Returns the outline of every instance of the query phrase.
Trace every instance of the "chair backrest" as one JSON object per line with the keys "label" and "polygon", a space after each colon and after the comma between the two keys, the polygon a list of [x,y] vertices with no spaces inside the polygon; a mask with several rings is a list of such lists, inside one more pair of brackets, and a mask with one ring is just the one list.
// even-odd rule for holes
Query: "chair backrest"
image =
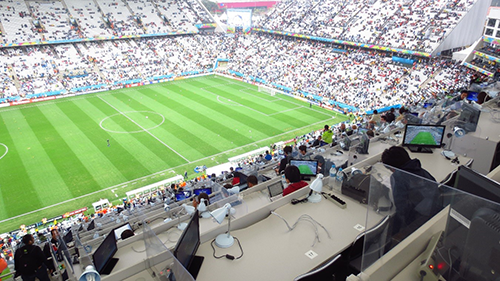
{"label": "chair backrest", "polygon": [[[334,280],[334,275],[336,270],[340,267],[341,255],[341,253],[319,267],[309,272],[300,275],[295,278],[294,281],[298,281],[317,280]],[[329,277],[330,279],[327,278]]]}

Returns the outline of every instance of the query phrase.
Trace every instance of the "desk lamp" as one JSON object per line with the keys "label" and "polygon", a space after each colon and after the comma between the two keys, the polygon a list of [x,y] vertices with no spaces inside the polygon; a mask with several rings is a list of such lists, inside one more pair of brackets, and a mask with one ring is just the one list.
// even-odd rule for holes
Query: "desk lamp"
{"label": "desk lamp", "polygon": [[210,212],[207,211],[206,201],[207,200],[202,198],[200,201],[200,202],[197,207],[198,211],[200,212],[200,216],[203,218],[209,218],[211,217]]}
{"label": "desk lamp", "polygon": [[220,248],[227,248],[231,247],[234,243],[234,237],[230,235],[230,226],[231,216],[230,214],[231,206],[228,202],[224,206],[211,212],[210,215],[220,224],[222,223],[225,217],[229,214],[228,226],[228,230],[227,233],[224,233],[217,236],[215,240],[215,245],[219,247]]}
{"label": "desk lamp", "polygon": [[318,174],[316,177],[316,178],[309,187],[312,191],[312,194],[308,197],[308,201],[312,203],[318,203],[322,200],[322,196],[321,194],[323,186],[323,181],[322,183],[323,175],[324,174]]}
{"label": "desk lamp", "polygon": [[[196,209],[192,206],[189,206],[184,203],[184,204],[181,205],[188,215],[193,215]],[[187,224],[186,222],[182,222],[176,227],[180,230],[184,230],[187,226]],[[179,217],[180,219],[180,216]]]}
{"label": "desk lamp", "polygon": [[101,279],[100,274],[95,270],[94,266],[90,265],[86,267],[85,270],[80,276],[78,280],[81,281],[100,281]]}
{"label": "desk lamp", "polygon": [[231,195],[235,194],[239,194],[240,190],[240,187],[239,186],[235,186],[229,189],[227,189],[228,193]]}

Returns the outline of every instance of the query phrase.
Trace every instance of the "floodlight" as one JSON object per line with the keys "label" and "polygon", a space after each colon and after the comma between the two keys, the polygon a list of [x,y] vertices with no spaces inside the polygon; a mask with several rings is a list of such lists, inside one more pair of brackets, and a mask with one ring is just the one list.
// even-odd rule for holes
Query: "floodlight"
{"label": "floodlight", "polygon": [[323,181],[322,183],[323,175],[324,174],[319,174],[315,177],[317,178],[309,185],[309,188],[312,190],[312,194],[308,197],[308,201],[312,203],[318,203],[322,200],[322,196],[321,194],[323,186]]}
{"label": "floodlight", "polygon": [[[215,245],[219,247],[220,248],[227,248],[231,247],[234,243],[234,239],[235,238],[230,235],[230,226],[231,216],[229,215],[228,225],[228,229],[227,233],[224,233],[217,236],[215,240]],[[229,214],[231,210],[231,206],[228,202],[224,206],[211,212],[210,215],[220,224],[222,223],[227,214]]]}

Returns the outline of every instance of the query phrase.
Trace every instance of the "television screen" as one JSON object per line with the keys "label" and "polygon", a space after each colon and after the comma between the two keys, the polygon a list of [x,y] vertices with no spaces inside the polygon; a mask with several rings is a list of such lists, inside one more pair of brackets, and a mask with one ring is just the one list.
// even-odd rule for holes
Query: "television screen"
{"label": "television screen", "polygon": [[463,127],[463,129],[467,132],[475,132],[476,130],[480,115],[481,111],[473,106],[467,103],[463,103],[462,108],[462,110],[458,118],[459,123],[459,127]]}
{"label": "television screen", "polygon": [[290,162],[290,165],[293,165],[298,167],[300,171],[300,174],[304,176],[316,176],[318,169],[318,161],[316,160],[296,160],[292,159]]}
{"label": "television screen", "polygon": [[95,227],[95,220],[92,220],[88,227],[87,226],[87,231],[93,230]]}
{"label": "television screen", "polygon": [[212,192],[212,188],[201,188],[197,189],[194,189],[194,194],[197,196],[202,193],[207,193],[205,194],[210,195]]}
{"label": "television screen", "polygon": [[429,148],[438,148],[442,146],[443,136],[444,138],[445,126],[443,125],[425,125],[407,124],[403,140],[403,146],[407,146],[412,152],[432,152]]}
{"label": "television screen", "polygon": [[96,270],[101,274],[109,274],[116,263],[118,259],[112,259],[117,250],[116,238],[114,234],[114,230],[112,230],[106,237],[103,241],[99,246],[92,256]]}
{"label": "television screen", "polygon": [[70,229],[66,234],[63,239],[66,244],[71,242],[73,239],[72,231]]}
{"label": "television screen", "polygon": [[182,191],[184,192],[179,192],[175,193],[176,201],[181,201],[191,197],[192,194],[191,191]]}
{"label": "television screen", "polygon": [[466,99],[470,101],[474,101],[476,102],[478,101],[478,97],[479,93],[477,92],[469,92],[466,98]]}
{"label": "television screen", "polygon": [[[196,257],[195,255],[200,244],[200,238],[199,215],[197,209],[195,213],[192,217],[187,226],[184,230],[176,245],[173,253],[176,258],[191,274],[195,278],[199,269],[198,265],[193,263]],[[192,267],[198,267],[198,268],[194,268]],[[201,266],[200,262],[199,266]]]}
{"label": "television screen", "polygon": [[455,181],[455,188],[498,203],[500,204],[500,183],[493,180],[464,166],[460,166],[457,173],[457,177]]}

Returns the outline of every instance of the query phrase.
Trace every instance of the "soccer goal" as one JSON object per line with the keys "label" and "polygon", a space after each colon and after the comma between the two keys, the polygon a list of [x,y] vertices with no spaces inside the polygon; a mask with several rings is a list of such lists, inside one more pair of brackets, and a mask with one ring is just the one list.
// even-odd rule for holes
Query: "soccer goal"
{"label": "soccer goal", "polygon": [[258,92],[262,92],[270,94],[271,96],[275,96],[277,91],[278,90],[262,85],[258,85]]}

